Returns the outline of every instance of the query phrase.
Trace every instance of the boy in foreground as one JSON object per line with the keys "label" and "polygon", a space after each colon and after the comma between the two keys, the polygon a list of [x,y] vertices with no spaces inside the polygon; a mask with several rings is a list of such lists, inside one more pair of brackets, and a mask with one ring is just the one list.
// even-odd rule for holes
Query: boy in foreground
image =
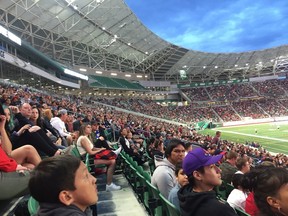
{"label": "boy in foreground", "polygon": [[91,175],[83,162],[79,159],[71,155],[62,155],[60,156],[56,156],[45,159],[35,168],[31,175],[29,183],[30,194],[39,202],[40,208],[37,215],[40,216],[50,216],[55,215],[68,216],[91,216],[92,212],[88,206],[93,205],[98,201],[96,182],[96,178]]}

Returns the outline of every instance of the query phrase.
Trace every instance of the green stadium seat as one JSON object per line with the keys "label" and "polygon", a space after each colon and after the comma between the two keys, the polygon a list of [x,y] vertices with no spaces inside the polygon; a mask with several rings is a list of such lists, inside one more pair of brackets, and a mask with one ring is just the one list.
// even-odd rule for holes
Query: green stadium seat
{"label": "green stadium seat", "polygon": [[162,203],[162,205],[165,210],[166,216],[179,216],[181,215],[179,210],[161,194],[159,194],[160,199]]}
{"label": "green stadium seat", "polygon": [[28,201],[28,210],[31,216],[32,216],[36,215],[39,208],[39,204],[38,201],[37,201],[31,196]]}
{"label": "green stadium seat", "polygon": [[242,210],[238,208],[235,208],[235,210],[238,216],[249,216],[251,215]]}

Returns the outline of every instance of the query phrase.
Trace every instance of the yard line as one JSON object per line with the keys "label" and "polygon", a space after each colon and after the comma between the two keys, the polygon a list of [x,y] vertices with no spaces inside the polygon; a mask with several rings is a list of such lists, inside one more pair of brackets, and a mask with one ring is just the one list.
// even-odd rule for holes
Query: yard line
{"label": "yard line", "polygon": [[[259,138],[271,140],[283,142],[287,142],[288,144],[288,140],[284,139],[275,138],[264,136],[255,135],[242,133],[238,132],[230,131],[220,130],[222,132],[235,134],[247,136]],[[216,130],[216,129],[212,129],[215,130]],[[220,129],[217,129],[218,130]]]}

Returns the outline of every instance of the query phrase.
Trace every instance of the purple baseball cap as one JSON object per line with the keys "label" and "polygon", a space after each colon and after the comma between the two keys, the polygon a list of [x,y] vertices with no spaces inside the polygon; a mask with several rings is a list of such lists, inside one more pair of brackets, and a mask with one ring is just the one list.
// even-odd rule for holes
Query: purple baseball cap
{"label": "purple baseball cap", "polygon": [[185,174],[188,175],[192,174],[193,172],[201,167],[208,166],[216,163],[224,156],[220,154],[215,156],[212,156],[203,149],[201,148],[195,148],[187,154],[183,161],[183,169]]}

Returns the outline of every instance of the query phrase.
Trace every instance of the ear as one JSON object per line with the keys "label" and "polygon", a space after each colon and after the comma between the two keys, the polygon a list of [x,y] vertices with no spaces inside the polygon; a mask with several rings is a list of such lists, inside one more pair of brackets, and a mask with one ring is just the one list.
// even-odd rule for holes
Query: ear
{"label": "ear", "polygon": [[267,203],[272,207],[276,208],[276,209],[280,208],[280,205],[277,199],[273,197],[269,196],[266,198]]}
{"label": "ear", "polygon": [[64,190],[60,192],[58,197],[61,203],[62,203],[67,206],[72,204],[74,201],[73,195],[68,191]]}
{"label": "ear", "polygon": [[199,181],[203,180],[202,179],[202,174],[200,172],[196,171],[193,172],[193,177]]}

